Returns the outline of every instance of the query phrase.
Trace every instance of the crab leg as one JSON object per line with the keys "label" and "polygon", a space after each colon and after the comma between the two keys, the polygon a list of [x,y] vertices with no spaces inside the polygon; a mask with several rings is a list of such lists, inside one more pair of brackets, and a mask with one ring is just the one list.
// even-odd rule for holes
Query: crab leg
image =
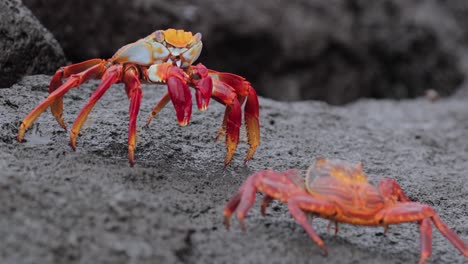
{"label": "crab leg", "polygon": [[[101,59],[92,59],[86,61],[59,68],[53,76],[50,82],[48,92],[52,93],[58,88],[62,85],[62,79],[70,76],[70,75],[79,73],[93,66],[98,64],[105,63],[105,61]],[[51,109],[51,112],[56,119],[60,126],[66,130],[66,126],[64,122],[62,117],[63,111],[63,97],[59,97],[50,105]]]}
{"label": "crab leg", "polygon": [[428,259],[432,252],[432,228],[431,223],[429,218],[427,218],[420,221],[420,249],[421,255],[420,257],[419,264],[423,263]]}
{"label": "crab leg", "polygon": [[129,111],[130,115],[129,126],[128,147],[128,151],[130,166],[134,166],[134,150],[136,146],[136,125],[137,117],[139,112],[142,95],[142,91],[138,72],[135,67],[131,67],[126,70],[123,80],[126,85],[129,97],[130,97],[130,104]]}
{"label": "crab leg", "polygon": [[295,196],[288,200],[288,207],[289,211],[293,217],[305,230],[308,234],[311,239],[322,249],[324,255],[328,255],[327,249],[322,239],[318,236],[313,228],[309,223],[306,215],[304,211],[313,212],[322,215],[331,216],[337,213],[336,212],[335,205],[332,203],[327,201],[323,201],[310,196],[311,195],[305,194],[307,195],[299,195]]}
{"label": "crab leg", "polygon": [[148,127],[153,118],[165,107],[170,100],[170,96],[169,93],[166,93],[157,104],[152,111],[149,116],[146,122],[146,127]]}
{"label": "crab leg", "polygon": [[242,118],[241,113],[241,106],[237,98],[236,94],[231,87],[224,83],[217,80],[213,79],[213,89],[212,94],[213,98],[223,104],[227,107],[226,111],[225,116],[227,115],[226,126],[226,145],[227,151],[225,159],[225,168],[231,161],[238,144],[239,140],[239,135]]}
{"label": "crab leg", "polygon": [[[256,148],[258,147],[260,140],[260,130],[258,116],[259,118],[259,106],[257,94],[249,82],[242,77],[234,74],[222,72],[218,72],[210,70],[209,74],[212,78],[227,84],[233,88],[238,97],[238,99],[241,105],[246,101],[244,112],[244,120],[247,132],[248,143],[250,147],[247,153],[245,160],[246,162],[253,158]],[[222,134],[223,134],[226,128],[226,114],[222,126],[216,135],[216,139]]]}
{"label": "crab leg", "polygon": [[70,135],[70,145],[74,151],[76,149],[76,143],[77,137],[82,126],[86,120],[89,114],[96,103],[112,85],[117,82],[121,79],[122,71],[122,65],[114,65],[109,68],[103,76],[101,82],[97,88],[93,93],[88,101],[82,109],[73,123]]}
{"label": "crab leg", "polygon": [[24,134],[26,130],[39,116],[42,113],[55,101],[60,98],[71,89],[80,85],[86,81],[93,78],[99,78],[107,68],[102,64],[97,64],[86,70],[77,74],[71,75],[69,79],[63,84],[53,92],[25,117],[22,122],[20,126],[18,132],[17,139],[20,143],[23,140]]}
{"label": "crab leg", "polygon": [[266,216],[266,210],[269,205],[274,199],[274,198],[270,196],[265,194],[265,195],[262,201],[261,208],[261,212],[262,216]]}
{"label": "crab leg", "polygon": [[247,133],[248,143],[250,147],[247,153],[245,160],[246,162],[252,159],[256,149],[260,142],[260,137],[259,114],[259,104],[257,95],[254,88],[249,89],[249,94],[246,101],[244,113],[245,124],[247,129]]}
{"label": "crab leg", "polygon": [[[300,186],[296,185],[292,179],[297,175],[297,170],[290,170],[283,172],[278,172],[270,170],[264,170],[253,174],[242,184],[238,191],[225,206],[224,213],[224,223],[227,228],[229,228],[230,222],[230,218],[233,212],[237,211],[236,215],[243,228],[244,226],[244,219],[247,213],[253,205],[256,197],[256,191],[259,191],[265,194],[267,198],[265,200],[275,199],[287,202],[290,196],[294,194],[306,194],[306,190]],[[264,206],[267,206],[262,203],[262,211]]]}
{"label": "crab leg", "polygon": [[375,217],[377,221],[383,225],[395,224],[418,221],[420,225],[421,235],[421,255],[419,263],[422,264],[429,257],[432,238],[431,237],[432,233],[430,227],[427,226],[430,218],[436,227],[465,257],[468,257],[468,248],[457,234],[447,226],[430,206],[414,202],[406,202],[397,204],[389,208],[381,210]]}

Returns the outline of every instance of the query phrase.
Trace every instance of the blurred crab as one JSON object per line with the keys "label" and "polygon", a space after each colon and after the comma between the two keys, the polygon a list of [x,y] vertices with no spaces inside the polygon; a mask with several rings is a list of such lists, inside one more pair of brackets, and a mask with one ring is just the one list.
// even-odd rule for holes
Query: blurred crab
{"label": "blurred crab", "polygon": [[[17,140],[22,142],[26,129],[50,106],[53,115],[61,126],[66,129],[65,123],[62,117],[63,109],[63,96],[71,89],[80,85],[90,79],[101,79],[101,82],[81,111],[72,126],[70,137],[70,145],[75,150],[77,136],[88,115],[96,103],[110,87],[114,83],[123,82],[130,102],[129,110],[130,114],[129,122],[128,153],[130,165],[134,165],[134,150],[136,146],[136,122],[140,107],[142,95],[141,82],[167,84],[168,91],[155,106],[146,122],[147,126],[157,113],[171,100],[174,106],[179,125],[186,126],[190,120],[192,108],[192,96],[189,87],[194,88],[197,105],[199,110],[203,111],[207,109],[211,97],[222,104],[226,105],[223,123],[216,138],[225,133],[227,153],[225,159],[225,167],[231,162],[239,140],[239,133],[242,120],[242,106],[245,102],[244,117],[247,133],[247,139],[250,146],[245,161],[251,160],[260,141],[259,124],[258,118],[259,112],[258,98],[254,89],[244,78],[234,74],[210,70],[200,63],[196,65],[192,65],[200,55],[202,48],[201,34],[172,29],[156,31],[150,35],[133,43],[123,46],[109,60],[93,59],[60,68],[52,77],[49,88],[49,96],[44,100],[24,118],[19,128]],[[63,84],[62,79],[69,77]]]}
{"label": "blurred crab", "polygon": [[245,229],[243,221],[247,213],[254,203],[257,190],[265,194],[261,207],[262,216],[264,215],[268,205],[274,198],[287,204],[290,214],[305,230],[309,236],[322,250],[327,256],[327,248],[308,221],[306,213],[326,219],[335,224],[335,234],[338,230],[338,222],[369,226],[383,226],[386,232],[389,225],[410,222],[418,222],[420,231],[421,254],[419,262],[421,264],[427,260],[431,254],[432,240],[432,223],[464,256],[468,258],[468,248],[456,233],[447,227],[434,210],[428,205],[410,201],[396,181],[389,178],[382,179],[377,187],[371,185],[363,171],[362,164],[353,165],[340,160],[331,160],[320,158],[307,171],[305,181],[300,177],[297,170],[290,170],[283,172],[264,170],[253,174],[243,183],[236,194],[229,200],[224,210],[224,225],[229,228],[231,215],[235,211],[243,229]]}

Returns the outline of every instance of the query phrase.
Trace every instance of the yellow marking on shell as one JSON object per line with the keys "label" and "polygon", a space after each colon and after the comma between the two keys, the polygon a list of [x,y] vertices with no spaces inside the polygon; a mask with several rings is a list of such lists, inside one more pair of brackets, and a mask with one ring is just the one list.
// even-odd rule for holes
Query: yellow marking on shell
{"label": "yellow marking on shell", "polygon": [[330,176],[338,179],[345,182],[353,182],[360,183],[367,182],[367,177],[362,171],[355,169],[348,170],[340,166],[339,167],[335,167],[330,170]]}
{"label": "yellow marking on shell", "polygon": [[165,41],[171,45],[178,48],[182,48],[187,46],[190,43],[195,40],[191,32],[187,32],[183,30],[169,29],[168,29],[164,31],[164,33]]}
{"label": "yellow marking on shell", "polygon": [[155,52],[159,54],[163,54],[163,50],[162,47],[157,47],[155,50]]}

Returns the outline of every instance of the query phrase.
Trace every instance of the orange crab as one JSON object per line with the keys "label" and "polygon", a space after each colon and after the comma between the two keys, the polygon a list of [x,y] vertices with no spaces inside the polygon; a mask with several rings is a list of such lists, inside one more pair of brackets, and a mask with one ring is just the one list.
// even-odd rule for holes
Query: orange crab
{"label": "orange crab", "polygon": [[224,210],[225,224],[229,229],[231,214],[236,211],[238,219],[244,229],[244,219],[248,211],[254,203],[257,190],[265,194],[261,208],[262,215],[265,215],[266,206],[274,199],[287,203],[289,211],[295,220],[303,227],[310,237],[323,251],[327,256],[327,249],[323,241],[316,233],[308,221],[306,213],[328,219],[335,224],[335,232],[338,228],[338,222],[369,226],[382,226],[387,230],[388,225],[410,222],[418,222],[420,229],[421,256],[419,262],[421,264],[425,262],[431,254],[432,238],[432,229],[431,222],[464,256],[468,258],[468,248],[456,233],[447,227],[434,210],[428,205],[410,201],[401,188],[393,179],[386,178],[382,180],[377,187],[371,185],[363,171],[362,164],[355,165],[339,160],[331,160],[320,158],[307,171],[305,181],[300,177],[297,170],[290,170],[283,172],[268,170],[259,171],[248,178],[226,205]]}
{"label": "orange crab", "polygon": [[[201,34],[172,29],[156,31],[148,36],[133,43],[123,46],[109,60],[93,59],[60,68],[51,79],[49,90],[50,95],[24,118],[19,128],[17,140],[22,141],[26,130],[48,106],[61,127],[67,129],[62,117],[63,109],[63,96],[71,89],[80,85],[90,79],[101,79],[101,82],[77,117],[71,129],[70,140],[71,147],[75,150],[77,136],[89,113],[97,102],[110,87],[114,83],[123,82],[130,102],[129,110],[130,114],[129,121],[128,152],[130,166],[134,165],[134,150],[136,146],[136,122],[139,111],[142,94],[141,82],[167,84],[168,91],[155,106],[146,122],[147,126],[154,116],[171,100],[174,106],[179,125],[186,126],[190,120],[192,108],[192,96],[189,87],[194,88],[197,105],[199,110],[203,111],[207,109],[211,97],[222,104],[226,105],[223,123],[216,138],[225,133],[227,153],[225,159],[225,167],[231,162],[239,140],[239,133],[242,120],[242,106],[245,102],[244,117],[249,147],[245,161],[251,160],[260,141],[259,120],[259,107],[257,95],[251,84],[242,77],[234,74],[210,70],[200,63],[196,65],[192,65],[200,55],[202,48]],[[62,84],[64,77],[68,79]]]}

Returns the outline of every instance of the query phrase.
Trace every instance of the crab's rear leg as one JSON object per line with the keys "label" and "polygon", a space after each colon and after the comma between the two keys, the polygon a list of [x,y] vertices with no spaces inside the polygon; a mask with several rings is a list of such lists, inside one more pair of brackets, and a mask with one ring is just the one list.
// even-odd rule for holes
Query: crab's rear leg
{"label": "crab's rear leg", "polygon": [[65,93],[66,93],[71,89],[80,85],[86,81],[93,78],[100,78],[103,73],[105,72],[106,68],[104,64],[97,64],[79,73],[71,75],[69,79],[63,84],[53,92],[26,116],[21,123],[18,132],[17,139],[20,143],[23,140],[24,134],[27,128],[29,128],[31,125],[39,116],[42,113],[54,102],[61,99]]}
{"label": "crab's rear leg", "polygon": [[431,220],[439,231],[466,257],[468,257],[468,248],[458,235],[447,226],[430,206],[415,202],[405,202],[396,204],[393,206],[382,210],[376,214],[375,218],[377,222],[383,225],[397,224],[409,222],[419,222],[420,228],[421,257],[419,262],[420,264],[424,263],[431,254],[432,234],[431,226],[429,220]]}
{"label": "crab's rear leg", "polygon": [[237,98],[236,94],[231,87],[220,81],[213,79],[213,86],[212,97],[219,102],[223,104],[227,107],[225,114],[226,120],[226,147],[227,151],[225,159],[225,168],[231,161],[239,141],[240,128],[242,119],[241,112],[241,106]]}
{"label": "crab's rear leg", "polygon": [[[247,162],[252,158],[260,142],[259,110],[259,106],[257,94],[251,84],[242,77],[234,74],[222,72],[218,72],[210,70],[209,74],[213,79],[224,83],[232,87],[237,95],[241,106],[245,100],[244,116],[244,120],[247,131],[247,135],[248,143],[250,147],[247,153],[245,160]],[[216,139],[226,131],[227,113],[225,114],[222,125],[216,136]]]}
{"label": "crab's rear leg", "polygon": [[245,159],[246,162],[250,160],[253,156],[257,148],[260,143],[260,136],[259,113],[259,104],[257,95],[254,89],[251,87],[249,90],[249,94],[246,101],[244,112],[244,120],[247,130],[247,134],[248,142],[249,146],[250,146]]}
{"label": "crab's rear leg", "polygon": [[76,140],[82,126],[85,122],[89,114],[96,103],[113,84],[121,80],[122,72],[122,65],[118,64],[110,67],[103,76],[100,84],[92,94],[90,98],[79,113],[72,126],[70,134],[70,145],[74,151],[76,148]]}
{"label": "crab's rear leg", "polygon": [[[68,78],[70,75],[79,73],[91,67],[96,65],[105,63],[105,60],[99,59],[92,59],[86,61],[66,66],[59,68],[55,73],[52,78],[50,82],[48,92],[52,93],[58,88],[62,85],[62,78]],[[55,101],[51,103],[50,108],[51,108],[51,112],[56,119],[59,124],[62,128],[67,129],[62,116],[63,112],[63,97],[58,97]]]}

